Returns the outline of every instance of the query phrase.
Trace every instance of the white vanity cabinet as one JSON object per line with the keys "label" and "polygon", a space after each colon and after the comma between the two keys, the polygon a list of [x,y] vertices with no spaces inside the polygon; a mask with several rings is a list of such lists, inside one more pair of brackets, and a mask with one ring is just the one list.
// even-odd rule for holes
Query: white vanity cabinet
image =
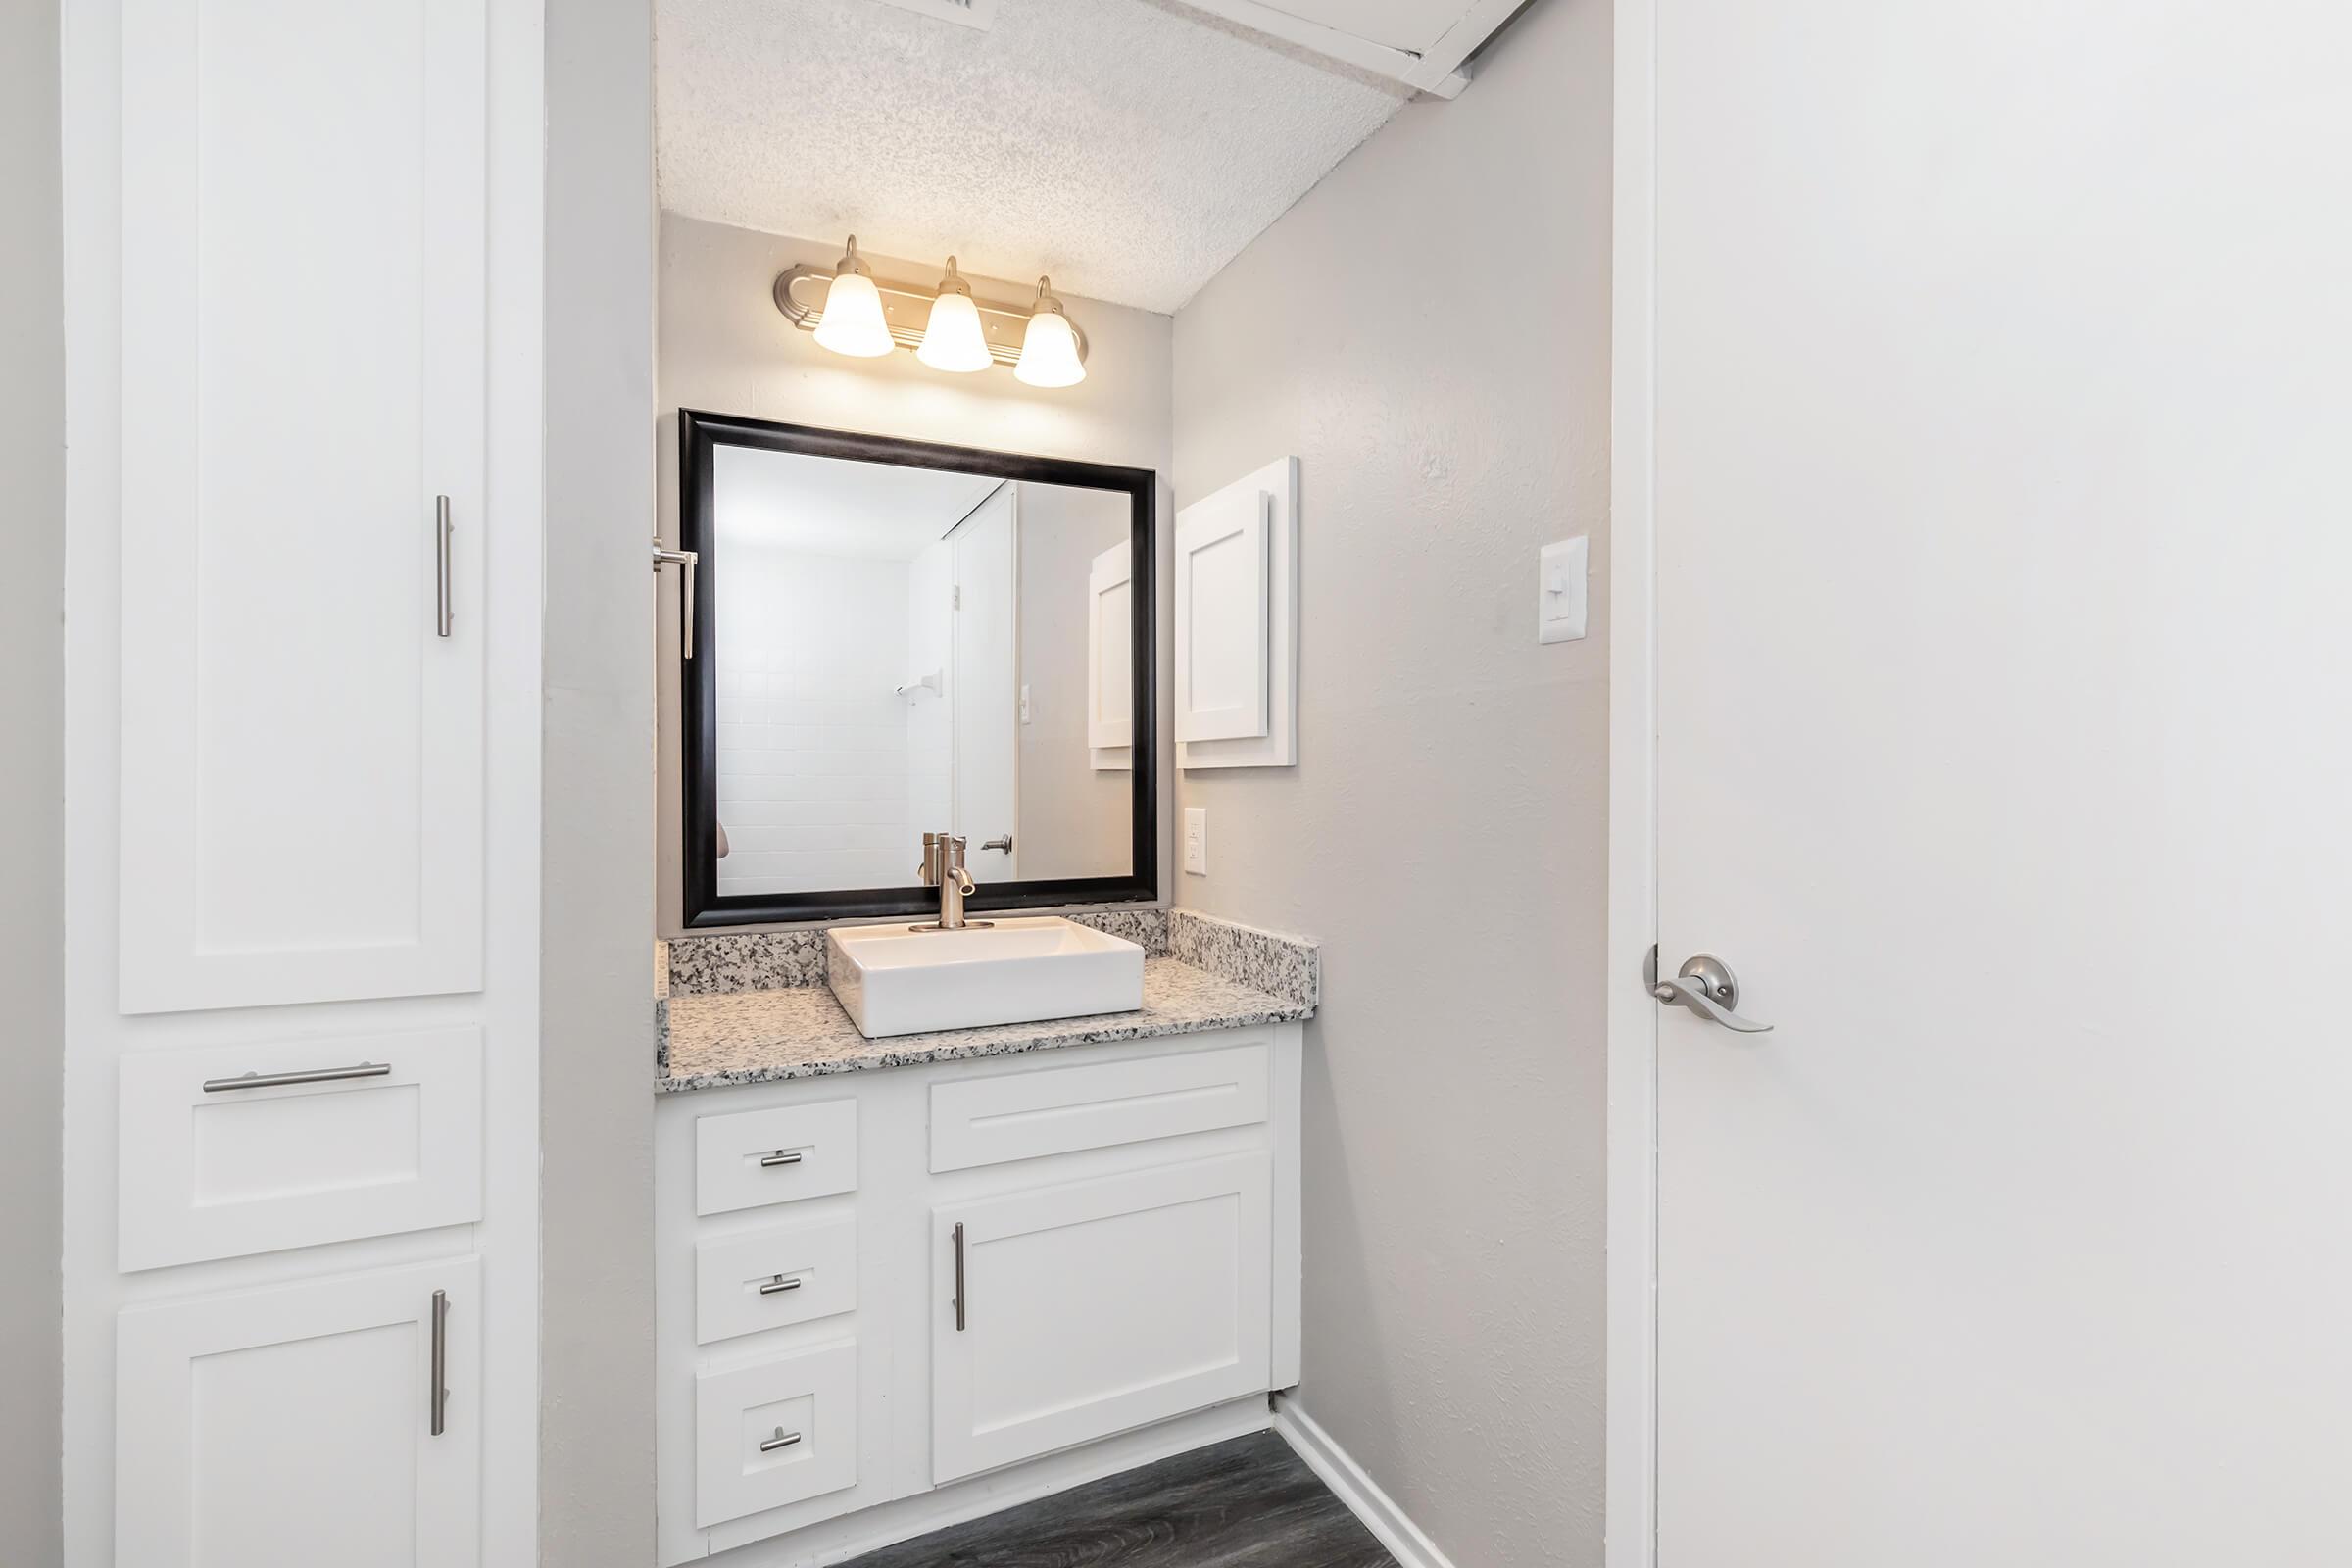
{"label": "white vanity cabinet", "polygon": [[657,1108],[657,1258],[661,1559],[664,1566],[758,1543],[743,1562],[786,1566],[838,1558],[1269,1422],[1267,1394],[1298,1380],[1299,1026],[1283,1024],[663,1095]]}

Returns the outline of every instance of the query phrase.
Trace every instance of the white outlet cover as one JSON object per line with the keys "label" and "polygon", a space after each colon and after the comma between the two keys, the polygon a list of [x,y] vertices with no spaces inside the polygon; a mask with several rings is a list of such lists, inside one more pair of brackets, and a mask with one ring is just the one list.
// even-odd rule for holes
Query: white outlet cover
{"label": "white outlet cover", "polygon": [[1184,813],[1184,868],[1189,874],[1207,875],[1206,833],[1205,808],[1186,808]]}
{"label": "white outlet cover", "polygon": [[1589,540],[1585,535],[1544,545],[1540,557],[1538,642],[1545,644],[1582,639],[1587,635]]}

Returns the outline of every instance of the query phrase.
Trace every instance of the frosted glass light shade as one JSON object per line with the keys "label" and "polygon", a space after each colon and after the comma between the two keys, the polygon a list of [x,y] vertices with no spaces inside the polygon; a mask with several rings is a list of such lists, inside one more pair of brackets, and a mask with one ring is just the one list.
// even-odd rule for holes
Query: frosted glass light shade
{"label": "frosted glass light shade", "polygon": [[943,292],[934,300],[925,333],[915,355],[923,365],[945,371],[966,372],[984,369],[993,363],[977,308],[968,293]]}
{"label": "frosted glass light shade", "polygon": [[845,270],[830,282],[814,336],[817,343],[829,350],[854,357],[877,357],[889,354],[895,345],[887,323],[879,292],[869,276]]}
{"label": "frosted glass light shade", "polygon": [[1086,372],[1079,355],[1076,335],[1067,318],[1056,310],[1042,309],[1031,316],[1024,334],[1022,351],[1013,373],[1024,383],[1041,387],[1066,387],[1083,381]]}

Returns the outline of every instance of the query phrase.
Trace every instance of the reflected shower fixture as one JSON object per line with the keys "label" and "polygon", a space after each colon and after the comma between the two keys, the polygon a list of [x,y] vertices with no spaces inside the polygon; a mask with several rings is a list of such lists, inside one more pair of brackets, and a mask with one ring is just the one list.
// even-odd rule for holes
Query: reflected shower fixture
{"label": "reflected shower fixture", "polygon": [[851,237],[838,266],[830,270],[798,264],[776,276],[770,293],[777,309],[796,328],[812,333],[820,346],[855,357],[879,357],[896,347],[909,349],[928,368],[961,374],[996,365],[1009,367],[1023,383],[1043,388],[1068,387],[1085,379],[1089,343],[1043,276],[1034,303],[1027,308],[976,298],[952,255],[936,289],[874,277]]}

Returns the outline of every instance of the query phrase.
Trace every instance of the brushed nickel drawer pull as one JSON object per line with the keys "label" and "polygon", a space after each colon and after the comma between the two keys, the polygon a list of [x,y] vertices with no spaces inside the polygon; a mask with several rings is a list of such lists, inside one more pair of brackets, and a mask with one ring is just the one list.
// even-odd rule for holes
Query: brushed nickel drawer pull
{"label": "brushed nickel drawer pull", "polygon": [[364,1062],[355,1065],[328,1069],[300,1070],[271,1073],[249,1072],[235,1077],[206,1080],[201,1088],[206,1094],[305,1084],[338,1082],[385,1076],[393,1071],[390,1064]]}
{"label": "brushed nickel drawer pull", "polygon": [[432,1295],[430,1357],[430,1435],[437,1437],[445,1434],[449,1391],[447,1387],[447,1322],[449,1303],[446,1291],[436,1290]]}
{"label": "brushed nickel drawer pull", "polygon": [[772,1168],[797,1165],[803,1162],[805,1155],[803,1152],[776,1151],[761,1156],[759,1162],[761,1168]]}
{"label": "brushed nickel drawer pull", "polygon": [[800,1444],[803,1440],[803,1434],[798,1432],[787,1434],[780,1426],[774,1429],[774,1436],[760,1443],[758,1450],[763,1454]]}
{"label": "brushed nickel drawer pull", "polygon": [[770,1280],[760,1285],[757,1294],[767,1296],[801,1289],[805,1282],[801,1277],[787,1277],[779,1273]]}

